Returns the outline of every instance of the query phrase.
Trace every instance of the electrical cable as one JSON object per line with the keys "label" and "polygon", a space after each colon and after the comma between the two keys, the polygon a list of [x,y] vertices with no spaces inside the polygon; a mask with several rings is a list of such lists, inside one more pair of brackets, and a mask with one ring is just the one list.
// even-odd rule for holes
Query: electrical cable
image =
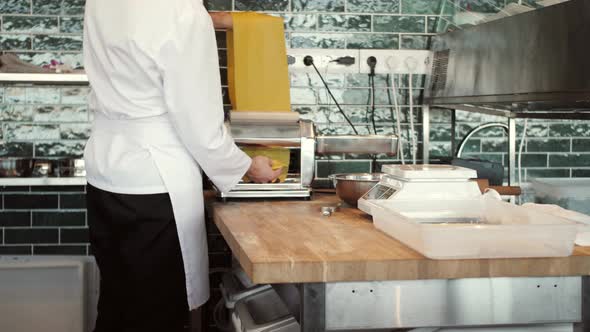
{"label": "electrical cable", "polygon": [[[324,95],[326,100],[326,107],[328,111],[327,116],[326,114],[326,119],[328,123],[328,128],[331,128],[332,124],[332,121],[330,120],[330,116],[332,109],[331,110],[332,104],[331,105],[332,100],[329,96],[328,89],[326,89]],[[340,63],[336,60],[331,60],[326,64],[326,68],[324,72],[324,77],[329,80],[329,70],[330,66],[333,62]],[[331,164],[332,156],[327,156],[326,163],[327,161],[327,167],[330,171],[332,168]]]}
{"label": "electrical cable", "polygon": [[[366,107],[365,112],[365,118],[364,120],[367,125],[367,129],[370,134],[371,131],[371,127],[369,119],[369,115],[371,107],[371,99],[372,97],[370,93],[369,93],[367,97]],[[370,76],[368,76],[368,84],[366,84],[370,87],[371,86],[370,81]]]}
{"label": "electrical cable", "polygon": [[[377,57],[371,56],[367,58],[367,63],[370,69],[369,78],[369,82],[371,94],[370,93],[371,103],[371,121],[373,129],[374,134],[377,135],[377,128],[375,120],[376,107],[375,78],[376,74],[375,70],[377,63]],[[371,155],[372,161],[372,172],[377,172],[377,155]]]}
{"label": "electrical cable", "polygon": [[[215,305],[213,309],[212,317],[215,325],[217,327],[222,331],[231,331],[232,327],[231,320],[229,321],[223,317],[224,312],[226,312],[225,307],[225,299],[222,297]],[[211,275],[218,273],[231,273],[233,269],[227,268],[211,268],[208,273]]]}
{"label": "electrical cable", "polygon": [[[528,119],[525,118],[524,122],[524,126],[522,136],[520,142],[518,156],[518,179],[519,187],[522,187],[522,155],[528,127]],[[519,197],[520,201],[521,197]]]}
{"label": "electrical cable", "polygon": [[219,329],[222,331],[231,331],[233,330],[231,320],[231,316],[229,319],[225,319],[225,317],[223,317],[224,313],[227,312],[225,306],[225,302],[223,298],[221,298],[214,307],[213,313],[213,317],[214,325]]}
{"label": "electrical cable", "polygon": [[413,75],[414,71],[417,66],[416,59],[409,57],[405,59],[405,63],[409,73],[409,106],[410,128],[412,155],[412,160],[414,165],[417,164],[417,147],[416,134],[414,122],[414,104],[413,97],[414,99],[413,90]]}
{"label": "electrical cable", "polygon": [[370,93],[371,103],[371,121],[374,133],[377,134],[375,119],[375,113],[376,109],[375,102],[376,98],[375,97],[375,78],[376,74],[375,70],[377,63],[377,59],[374,55],[367,58],[367,64],[370,68],[369,79],[369,85],[371,89],[371,95]]}
{"label": "electrical cable", "polygon": [[[393,95],[394,106],[396,114],[396,124],[398,136],[398,154],[400,157],[400,159],[403,166],[405,163],[405,158],[404,151],[402,134],[401,125],[401,113],[400,108],[397,97],[397,90],[395,82],[395,74],[392,73],[391,78],[391,84]],[[392,67],[389,68],[392,69]]]}
{"label": "electrical cable", "polygon": [[375,118],[376,109],[375,86],[375,76],[373,75],[368,79],[370,80],[371,90],[371,119],[373,130],[375,135],[377,135],[377,128]]}
{"label": "electrical cable", "polygon": [[[336,60],[331,60],[333,61],[329,61],[326,65],[326,68],[324,72],[324,77],[329,80],[329,70],[331,63],[335,61]],[[326,89],[324,97],[328,101],[326,102],[327,108],[330,112],[331,111],[330,109],[332,105],[331,104],[331,100],[327,91]],[[328,123],[330,123],[329,114],[327,117]]]}
{"label": "electrical cable", "polygon": [[390,84],[391,74],[387,74],[386,77],[386,86],[388,102],[391,119],[392,128],[392,132],[395,132],[394,115],[394,109],[392,106],[393,104],[391,92],[391,86]]}
{"label": "electrical cable", "polygon": [[327,83],[324,79],[317,67],[315,65],[311,56],[306,56],[304,59],[304,64],[307,66],[313,66],[314,69],[319,76],[321,80],[338,109],[352,129],[356,135],[359,135],[358,131],[345,113],[340,105],[332,93]]}
{"label": "electrical cable", "polygon": [[414,121],[413,95],[413,86],[412,82],[413,76],[410,72],[409,77],[409,104],[410,132],[411,136],[412,154],[412,160],[414,165],[418,164],[416,156],[417,152],[417,148],[416,135]]}
{"label": "electrical cable", "polygon": [[[374,84],[375,76],[370,74],[369,75],[369,81],[370,91],[369,100],[371,119],[372,127],[375,134],[376,136],[377,132],[375,121],[375,82]],[[369,156],[371,157],[371,169],[372,173],[376,173],[377,171],[377,156],[373,154],[373,155]],[[369,130],[369,134],[371,132],[370,128]]]}

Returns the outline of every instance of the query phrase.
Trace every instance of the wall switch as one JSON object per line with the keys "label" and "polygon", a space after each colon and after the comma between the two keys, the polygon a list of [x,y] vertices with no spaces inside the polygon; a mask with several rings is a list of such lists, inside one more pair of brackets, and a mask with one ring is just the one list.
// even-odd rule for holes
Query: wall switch
{"label": "wall switch", "polygon": [[[326,49],[288,49],[287,52],[290,59],[289,69],[291,72],[316,73],[312,66],[305,66],[303,60],[308,55],[313,57],[314,63],[320,72],[324,73],[327,69],[328,73],[359,73],[359,50]],[[333,62],[333,61],[341,57],[350,57],[355,59],[354,64],[350,65],[344,65]]]}
{"label": "wall switch", "polygon": [[361,73],[370,73],[370,68],[366,60],[371,56],[377,57],[377,64],[375,68],[376,74],[387,74],[391,73],[400,74],[407,74],[411,73],[416,74],[430,74],[432,63],[432,51],[416,50],[360,50],[359,69]]}

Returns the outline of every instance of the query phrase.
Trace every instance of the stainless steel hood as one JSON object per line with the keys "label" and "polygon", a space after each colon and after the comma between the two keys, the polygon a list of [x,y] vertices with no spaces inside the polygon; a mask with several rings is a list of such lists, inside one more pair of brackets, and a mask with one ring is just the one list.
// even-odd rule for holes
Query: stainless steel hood
{"label": "stainless steel hood", "polygon": [[461,30],[435,36],[432,43],[433,57],[433,72],[427,79],[425,94],[425,104],[467,110],[471,107],[514,117],[555,117],[558,113],[560,118],[590,118],[590,0],[572,0],[563,3]]}

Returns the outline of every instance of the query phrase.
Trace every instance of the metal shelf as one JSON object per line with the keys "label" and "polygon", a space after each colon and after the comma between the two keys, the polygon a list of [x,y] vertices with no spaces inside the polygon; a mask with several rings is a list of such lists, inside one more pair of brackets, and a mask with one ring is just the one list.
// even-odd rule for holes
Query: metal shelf
{"label": "metal shelf", "polygon": [[47,74],[25,73],[0,73],[0,83],[14,83],[47,84],[88,84],[88,79],[86,74]]}
{"label": "metal shelf", "polygon": [[0,186],[85,186],[87,182],[85,177],[64,177],[60,178],[48,177],[37,177],[35,178],[0,178]]}

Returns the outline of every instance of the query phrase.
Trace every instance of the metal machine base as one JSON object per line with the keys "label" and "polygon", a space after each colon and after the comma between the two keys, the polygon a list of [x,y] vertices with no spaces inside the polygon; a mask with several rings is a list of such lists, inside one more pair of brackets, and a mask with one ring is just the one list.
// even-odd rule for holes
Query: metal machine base
{"label": "metal machine base", "polygon": [[301,189],[299,190],[273,190],[231,191],[227,193],[218,193],[218,197],[224,200],[234,198],[244,199],[261,198],[310,198],[312,194],[311,189]]}

